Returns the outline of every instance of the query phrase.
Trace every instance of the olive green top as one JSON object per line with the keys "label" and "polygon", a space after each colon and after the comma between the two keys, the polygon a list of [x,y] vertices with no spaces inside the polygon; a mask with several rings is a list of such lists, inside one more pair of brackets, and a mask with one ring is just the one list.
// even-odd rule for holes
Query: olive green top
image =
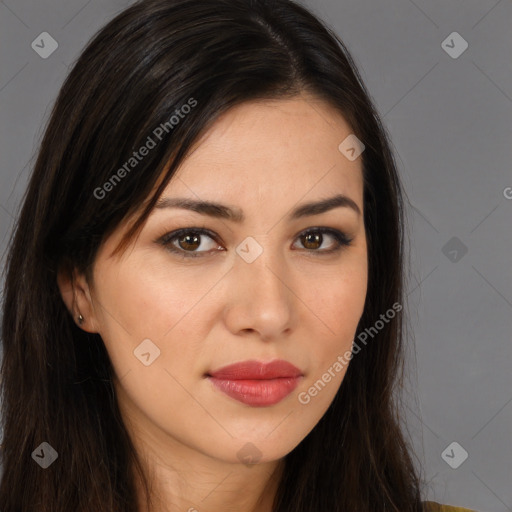
{"label": "olive green top", "polygon": [[426,505],[425,510],[427,512],[477,512],[466,508],[447,505],[440,504],[436,502],[430,501],[425,501],[423,505]]}

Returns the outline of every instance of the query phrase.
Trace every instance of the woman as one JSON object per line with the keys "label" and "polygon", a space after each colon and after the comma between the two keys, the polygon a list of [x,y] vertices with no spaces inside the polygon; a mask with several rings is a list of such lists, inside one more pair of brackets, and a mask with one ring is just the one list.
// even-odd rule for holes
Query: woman
{"label": "woman", "polygon": [[3,476],[0,488],[0,509],[4,512],[220,511],[263,512],[460,510],[422,501],[422,482],[401,428],[397,396],[403,359],[402,323],[403,219],[401,187],[387,138],[356,68],[342,42],[304,8],[288,0],[145,0],[132,5],[101,30],[82,53],[62,88],[49,121],[11,245],[7,264],[3,324]]}

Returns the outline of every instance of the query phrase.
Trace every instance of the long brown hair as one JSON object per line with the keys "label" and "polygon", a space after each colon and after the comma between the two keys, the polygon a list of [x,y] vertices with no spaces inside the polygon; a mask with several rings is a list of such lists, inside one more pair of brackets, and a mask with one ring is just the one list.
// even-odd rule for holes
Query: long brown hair
{"label": "long brown hair", "polygon": [[[11,242],[6,265],[2,331],[3,353],[2,371],[3,475],[0,487],[1,512],[136,512],[135,469],[142,471],[119,411],[112,381],[113,371],[101,337],[79,329],[63,303],[57,284],[57,271],[61,268],[89,273],[100,243],[125,219],[143,205],[143,211],[125,240],[129,241],[137,232],[193,143],[223,113],[234,106],[255,99],[289,98],[308,91],[340,111],[363,144],[364,217],[368,246],[369,280],[365,307],[356,335],[369,328],[394,304],[403,304],[403,208],[401,187],[387,136],[348,50],[334,32],[303,7],[290,0],[145,0],[135,3],[113,19],[87,45],[63,85],[49,120]],[[413,512],[421,510],[420,481],[410,447],[401,429],[401,412],[397,397],[403,373],[404,351],[403,314],[398,314],[380,329],[377,341],[372,341],[352,359],[339,391],[325,415],[303,441],[286,456],[285,469],[274,504],[274,512],[361,511]],[[157,145],[136,167],[114,180],[114,175],[148,139],[161,126]],[[45,470],[32,460],[32,453],[44,441],[56,449],[59,458]],[[194,106],[174,125],[168,120],[193,100]]]}

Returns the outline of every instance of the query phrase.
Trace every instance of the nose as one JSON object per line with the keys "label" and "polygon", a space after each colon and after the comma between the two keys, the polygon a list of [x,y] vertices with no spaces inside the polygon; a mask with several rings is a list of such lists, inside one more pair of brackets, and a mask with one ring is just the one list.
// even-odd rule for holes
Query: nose
{"label": "nose", "polygon": [[250,263],[239,256],[236,257],[233,268],[229,274],[228,295],[228,304],[225,310],[225,321],[230,331],[238,335],[244,332],[256,332],[263,341],[272,341],[288,336],[293,330],[297,315],[297,304],[299,300],[293,291],[293,276],[279,256],[270,256],[270,250],[264,250],[262,254]]}

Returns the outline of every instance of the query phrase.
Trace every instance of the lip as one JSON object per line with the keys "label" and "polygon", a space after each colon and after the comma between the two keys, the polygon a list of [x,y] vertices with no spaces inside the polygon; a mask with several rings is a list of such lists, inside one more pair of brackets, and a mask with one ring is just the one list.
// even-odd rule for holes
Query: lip
{"label": "lip", "polygon": [[303,376],[302,372],[289,362],[282,360],[276,360],[265,363],[253,360],[249,360],[223,367],[207,374],[208,380],[218,389],[230,397],[242,403],[255,407],[261,407],[273,405],[281,401],[296,388]]}
{"label": "lip", "polygon": [[292,378],[301,376],[302,372],[297,367],[285,360],[279,359],[264,363],[254,360],[249,360],[229,365],[208,373],[209,376],[220,379],[239,380],[261,380],[281,378]]}

